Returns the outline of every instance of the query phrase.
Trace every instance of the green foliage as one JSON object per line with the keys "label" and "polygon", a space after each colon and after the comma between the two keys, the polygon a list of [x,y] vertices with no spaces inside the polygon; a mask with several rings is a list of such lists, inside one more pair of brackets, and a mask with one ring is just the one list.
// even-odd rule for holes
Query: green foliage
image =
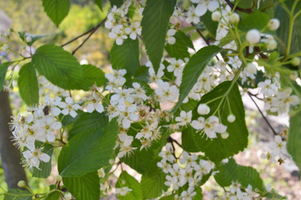
{"label": "green foliage", "polygon": [[95,4],[98,6],[101,11],[103,10],[102,5],[102,1],[104,0],[94,0]]}
{"label": "green foliage", "polygon": [[218,26],[218,22],[212,21],[211,14],[213,13],[209,12],[206,12],[201,18],[203,23],[207,29],[213,37],[216,37],[216,33]]}
{"label": "green foliage", "polygon": [[36,71],[34,67],[31,62],[28,63],[22,66],[21,70],[19,72],[18,84],[19,88],[20,94],[22,98],[28,106],[29,105],[38,105],[39,101],[39,91],[38,80],[36,75]]}
{"label": "green foliage", "polygon": [[76,59],[68,52],[59,47],[52,44],[47,44],[38,48],[32,58],[32,62],[33,66],[37,69],[40,74],[43,75],[51,82],[55,85],[68,90],[71,89],[81,89],[81,84],[83,81],[83,71],[80,65]]}
{"label": "green foliage", "polygon": [[31,200],[32,198],[32,194],[28,191],[17,189],[9,189],[8,192],[10,195],[6,195],[4,196],[4,200]]}
{"label": "green foliage", "polygon": [[130,191],[124,196],[120,195],[117,197],[121,200],[142,200],[143,198],[143,194],[140,183],[133,177],[126,172],[127,171],[122,171],[122,172],[119,177],[115,187],[118,188],[127,187],[130,189],[132,189],[132,191]]}
{"label": "green foliage", "polygon": [[50,189],[52,192],[48,194],[48,196],[43,200],[59,200],[61,193],[59,191],[55,190],[56,185],[55,187],[55,185],[50,185]]}
{"label": "green foliage", "polygon": [[117,7],[118,8],[123,4],[123,0],[109,0],[112,8],[115,4]]}
{"label": "green foliage", "polygon": [[259,31],[264,29],[267,25],[269,21],[269,17],[267,14],[259,12],[255,12],[250,14],[244,18],[243,18],[241,22],[239,22],[238,27],[241,30],[245,32],[247,32],[252,29],[258,29]]}
{"label": "green foliage", "polygon": [[59,25],[68,14],[70,6],[70,0],[43,0],[43,5],[44,9],[48,16],[56,26],[60,26]]}
{"label": "green foliage", "polygon": [[[32,46],[34,42],[42,38],[49,36],[50,35],[38,35],[30,34],[26,32],[25,33],[21,32],[18,32],[20,39],[24,41],[28,46]],[[28,37],[30,37],[32,39],[31,42],[27,42],[26,39]]]}
{"label": "green foliage", "polygon": [[147,1],[146,6],[143,12],[143,16],[141,24],[142,28],[142,35],[146,50],[150,60],[156,72],[158,71],[162,56],[163,56],[163,51],[165,43],[165,39],[168,28],[169,21],[170,17],[173,13],[176,2],[176,0],[165,1],[159,0],[154,0],[152,1]]}
{"label": "green foliage", "polygon": [[203,71],[213,57],[221,51],[220,47],[214,46],[208,46],[201,49],[191,57],[189,61],[186,65],[183,72],[183,77],[182,82],[180,86],[180,96],[178,101],[176,105],[172,111],[176,111],[195,84]]}
{"label": "green foliage", "polygon": [[100,192],[99,185],[100,183],[97,171],[93,171],[95,172],[88,173],[82,176],[70,177],[63,177],[63,182],[66,187],[71,194],[77,199],[91,200],[95,200],[100,198]]}
{"label": "green foliage", "polygon": [[85,90],[90,90],[93,85],[96,84],[97,87],[100,87],[105,85],[106,79],[103,71],[100,69],[92,65],[83,65],[81,66],[83,71],[84,80],[81,87]]}
{"label": "green foliage", "polygon": [[84,175],[90,172],[92,172],[109,165],[109,159],[111,159],[114,151],[113,151],[116,141],[118,127],[115,118],[110,121],[111,122],[106,125],[105,129],[92,130],[84,132],[74,137],[68,144],[63,147],[59,157],[58,164],[58,168],[59,172],[62,177],[75,177]]}
{"label": "green foliage", "polygon": [[139,43],[138,39],[134,40],[131,39],[131,38],[127,38],[129,39],[124,40],[122,45],[117,45],[116,42],[114,44],[111,50],[110,55],[110,59],[113,69],[119,70],[120,69],[124,69],[128,70],[125,76],[129,80],[135,73],[139,65]]}
{"label": "green foliage", "polygon": [[40,162],[39,167],[40,169],[33,167],[32,172],[32,176],[34,177],[41,178],[45,178],[49,177],[50,174],[52,169],[52,162],[51,164],[53,149],[54,149],[53,145],[45,143],[44,145],[42,142],[36,141],[35,144],[37,147],[41,147],[43,144],[43,148],[42,152],[45,153],[50,156],[50,158],[49,162],[45,163],[46,162]]}
{"label": "green foliage", "polygon": [[6,73],[8,68],[12,63],[13,62],[5,62],[1,64],[0,65],[0,91],[2,91],[5,80]]}

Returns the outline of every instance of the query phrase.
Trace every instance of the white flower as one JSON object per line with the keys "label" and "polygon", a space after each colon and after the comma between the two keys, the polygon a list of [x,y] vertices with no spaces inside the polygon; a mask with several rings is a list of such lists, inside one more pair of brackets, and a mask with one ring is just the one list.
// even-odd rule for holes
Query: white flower
{"label": "white flower", "polygon": [[200,20],[199,16],[197,16],[195,12],[195,8],[194,6],[190,6],[188,9],[187,14],[186,22],[190,24],[190,23],[194,23],[196,24],[200,22]]}
{"label": "white flower", "polygon": [[195,12],[197,16],[203,16],[207,11],[208,10],[212,12],[216,10],[219,6],[219,2],[216,0],[202,0],[197,6],[195,9]]}
{"label": "white flower", "polygon": [[101,103],[101,99],[97,96],[95,92],[93,92],[91,97],[88,98],[89,101],[91,101],[91,103],[87,105],[87,112],[91,113],[95,110],[100,113],[102,113],[104,110],[104,108],[102,104]]}
{"label": "white flower", "polygon": [[155,91],[155,93],[161,97],[162,101],[176,101],[177,98],[179,94],[179,90],[178,89],[175,85],[169,86],[169,83],[167,82],[163,82],[162,80],[158,80],[157,83],[159,87]]}
{"label": "white flower", "polygon": [[62,102],[61,101],[59,105],[62,109],[63,107],[62,114],[66,115],[70,114],[74,119],[77,115],[76,110],[81,109],[81,107],[77,104],[73,104],[73,99],[70,97],[66,97],[65,102],[66,103]]}
{"label": "white flower", "polygon": [[116,188],[116,194],[121,194],[119,195],[124,196],[129,192],[133,190],[127,187],[123,187],[121,188]]}
{"label": "white flower", "polygon": [[260,90],[264,95],[265,96],[270,96],[277,93],[277,86],[275,84],[271,83],[271,80],[269,79],[267,79],[263,82],[259,82],[258,84],[258,88],[259,86]]}
{"label": "white flower", "polygon": [[138,115],[135,113],[134,113],[136,110],[136,106],[137,105],[133,104],[132,105],[128,107],[123,111],[120,112],[120,116],[118,120],[120,120],[122,124],[123,128],[127,129],[129,128],[131,124],[131,120],[133,121],[137,121],[138,119]]}
{"label": "white flower", "polygon": [[39,169],[39,165],[40,161],[47,162],[45,163],[49,162],[50,158],[50,156],[42,152],[43,147],[39,149],[35,149],[34,151],[27,150],[23,152],[23,155],[26,160],[26,162],[29,168],[36,167],[38,169]]}
{"label": "white flower", "polygon": [[203,128],[203,132],[207,135],[208,138],[212,139],[217,137],[216,133],[223,133],[226,131],[227,127],[227,126],[224,125],[219,123],[219,119],[215,116],[211,116],[205,120],[203,117],[199,117],[198,120],[193,120],[191,124],[192,127],[197,130],[202,130]]}
{"label": "white flower", "polygon": [[125,33],[129,34],[129,37],[133,40],[135,40],[137,37],[137,35],[141,35],[141,30],[142,30],[140,26],[140,23],[138,22],[134,22],[136,23],[132,23],[131,26],[132,27],[129,27],[125,28]]}
{"label": "white flower", "polygon": [[170,64],[171,65],[167,66],[167,70],[168,72],[172,72],[173,71],[175,76],[177,76],[175,77],[181,76],[184,68],[184,64],[185,64],[182,59],[176,60],[175,58],[171,58],[170,60]]}
{"label": "white flower", "polygon": [[127,106],[126,107],[126,102],[131,103],[135,102],[134,101],[132,94],[130,94],[134,91],[131,89],[116,89],[115,92],[115,94],[111,96],[110,103],[113,105],[118,105],[119,110],[125,110]]}
{"label": "white flower", "polygon": [[102,168],[98,170],[98,176],[102,178],[106,177],[105,176],[105,173],[103,168]]}
{"label": "white flower", "polygon": [[176,117],[175,119],[178,123],[178,124],[183,126],[191,122],[192,115],[192,111],[190,111],[186,113],[185,111],[181,111],[180,113],[180,117]]}
{"label": "white flower", "polygon": [[246,67],[246,71],[250,73],[251,74],[255,74],[257,72],[257,68],[256,65],[255,65],[252,63],[248,63]]}
{"label": "white flower", "polygon": [[170,29],[167,31],[166,38],[167,43],[173,45],[171,44],[175,44],[176,40],[173,36],[175,35],[176,31],[175,29]]}
{"label": "white flower", "polygon": [[286,142],[282,141],[282,140],[281,136],[277,135],[275,137],[275,142],[271,142],[270,145],[270,146],[273,150],[276,153],[274,154],[279,154],[281,152],[285,154],[287,153],[286,148]]}
{"label": "white flower", "polygon": [[38,132],[42,134],[49,142],[53,142],[55,139],[54,131],[57,130],[59,130],[62,126],[61,122],[55,122],[55,118],[52,116],[47,116],[41,119],[36,121],[36,123],[38,127]]}
{"label": "white flower", "polygon": [[196,162],[194,161],[196,161],[198,156],[195,154],[191,154],[191,157],[185,150],[182,154],[182,158],[180,158],[180,162],[181,164],[185,164],[186,162],[186,168],[194,167],[196,164]]}
{"label": "white flower", "polygon": [[211,16],[212,20],[215,21],[219,21],[221,17],[221,13],[218,11],[214,11]]}

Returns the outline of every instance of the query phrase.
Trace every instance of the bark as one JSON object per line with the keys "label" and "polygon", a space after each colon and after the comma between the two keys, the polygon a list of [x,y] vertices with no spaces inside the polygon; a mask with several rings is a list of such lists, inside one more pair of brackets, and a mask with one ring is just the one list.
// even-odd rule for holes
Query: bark
{"label": "bark", "polygon": [[18,188],[17,183],[21,180],[25,180],[27,183],[27,178],[24,169],[21,164],[21,157],[20,150],[16,148],[13,144],[12,139],[12,135],[8,125],[11,119],[12,113],[10,105],[9,94],[8,92],[3,92],[3,90],[0,94],[0,150],[2,165],[4,172],[6,181],[9,189],[12,188]]}

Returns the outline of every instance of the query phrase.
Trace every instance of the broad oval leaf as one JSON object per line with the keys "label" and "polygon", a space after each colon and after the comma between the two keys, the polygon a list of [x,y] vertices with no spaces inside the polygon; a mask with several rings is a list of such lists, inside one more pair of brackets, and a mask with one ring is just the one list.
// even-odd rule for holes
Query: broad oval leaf
{"label": "broad oval leaf", "polygon": [[47,14],[48,16],[56,26],[60,26],[59,25],[68,14],[70,7],[70,0],[44,0],[41,2],[43,2],[42,4],[44,8],[44,10]]}
{"label": "broad oval leaf", "polygon": [[64,89],[81,89],[81,84],[84,79],[83,75],[83,71],[79,63],[76,58],[62,48],[51,44],[47,44],[38,48],[32,58],[32,62],[33,66],[37,69],[40,74],[45,76],[50,82]]}
{"label": "broad oval leaf", "polygon": [[0,91],[2,91],[5,80],[6,74],[8,67],[14,62],[7,62],[0,64]]}
{"label": "broad oval leaf", "polygon": [[[175,37],[176,41],[175,44],[172,45],[168,44],[165,46],[165,50],[168,52],[169,56],[177,59],[181,59],[184,60],[184,58],[188,58],[190,57],[190,53],[188,51],[188,47],[193,48],[193,45],[189,37],[184,33],[181,31],[177,31],[177,32],[174,37]],[[192,44],[192,46],[190,45]]]}
{"label": "broad oval leaf", "polygon": [[135,178],[130,175],[125,171],[123,171],[120,175],[117,182],[115,187],[118,188],[127,187],[133,191],[129,191],[125,196],[118,195],[118,199],[123,200],[142,200],[143,198],[143,194],[142,189],[140,184]]}
{"label": "broad oval leaf", "polygon": [[95,66],[89,64],[87,65],[82,65],[84,80],[81,86],[84,90],[90,90],[90,87],[96,84],[97,87],[101,87],[101,86],[105,85],[106,80],[104,72],[100,69]]}
{"label": "broad oval leaf", "polygon": [[36,75],[36,71],[34,67],[31,62],[28,63],[22,66],[19,72],[18,84],[20,95],[27,105],[35,105],[39,104],[39,91],[38,80]]}
{"label": "broad oval leaf", "polygon": [[122,45],[117,45],[116,42],[114,44],[110,52],[111,59],[110,57],[110,59],[113,69],[125,69],[128,71],[125,75],[128,81],[135,73],[139,65],[139,43],[138,39],[134,40],[133,40],[129,38],[125,40],[124,40]]}
{"label": "broad oval leaf", "polygon": [[88,173],[82,176],[76,177],[63,177],[63,182],[66,187],[70,192],[76,199],[85,200],[93,200],[100,199],[100,190],[99,186],[100,182],[97,171],[93,171],[95,172]]}
{"label": "broad oval leaf", "polygon": [[269,21],[269,17],[267,14],[260,12],[256,12],[248,15],[244,18],[243,18],[241,22],[239,22],[238,27],[241,30],[245,32],[247,32],[252,29],[258,29],[259,31],[265,28],[267,25]]}
{"label": "broad oval leaf", "polygon": [[191,57],[189,61],[186,65],[183,71],[183,76],[182,81],[180,87],[180,94],[179,99],[173,110],[174,113],[176,111],[195,84],[203,71],[212,58],[221,51],[221,48],[211,45],[213,46],[207,46],[201,49],[195,54]]}
{"label": "broad oval leaf", "polygon": [[105,130],[101,129],[84,132],[76,136],[66,145],[62,149],[58,159],[58,169],[62,177],[67,177],[82,176],[86,174],[97,170],[103,167],[110,165],[108,160],[112,158],[114,151],[114,147],[116,143],[118,128],[116,118],[114,118],[106,125]]}
{"label": "broad oval leaf", "polygon": [[156,72],[158,71],[163,54],[165,42],[166,34],[168,30],[168,26],[171,15],[173,14],[174,8],[176,4],[176,0],[170,0],[166,1],[158,0],[153,0],[145,2],[147,3],[143,12],[143,16],[141,24],[142,28],[142,35],[143,41],[145,45],[147,53],[152,64]]}

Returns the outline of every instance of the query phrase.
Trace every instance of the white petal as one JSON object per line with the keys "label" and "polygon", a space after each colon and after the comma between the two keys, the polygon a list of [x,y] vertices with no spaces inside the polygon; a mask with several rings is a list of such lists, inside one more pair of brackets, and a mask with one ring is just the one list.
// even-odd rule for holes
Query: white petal
{"label": "white petal", "polygon": [[212,12],[218,8],[219,6],[219,5],[218,1],[214,0],[212,1],[210,1],[208,5],[208,10]]}
{"label": "white petal", "polygon": [[195,14],[198,16],[203,16],[207,11],[207,7],[205,3],[200,3],[202,4],[198,4],[198,5],[195,9]]}
{"label": "white petal", "polygon": [[96,107],[97,112],[102,113],[104,110],[104,108],[102,104],[97,104]]}
{"label": "white petal", "polygon": [[74,111],[71,111],[70,114],[74,119],[77,115],[78,114]]}
{"label": "white petal", "polygon": [[92,103],[88,105],[87,108],[87,112],[92,113],[93,112],[95,108],[93,103]]}
{"label": "white petal", "polygon": [[44,153],[43,153],[39,155],[39,159],[42,161],[47,163],[48,161],[49,163],[50,157],[50,156]]}
{"label": "white petal", "polygon": [[130,127],[131,123],[129,119],[125,118],[124,118],[122,122],[123,128],[128,129]]}
{"label": "white petal", "polygon": [[54,116],[58,116],[61,112],[61,110],[59,108],[55,107],[54,106],[51,110],[51,114]]}

